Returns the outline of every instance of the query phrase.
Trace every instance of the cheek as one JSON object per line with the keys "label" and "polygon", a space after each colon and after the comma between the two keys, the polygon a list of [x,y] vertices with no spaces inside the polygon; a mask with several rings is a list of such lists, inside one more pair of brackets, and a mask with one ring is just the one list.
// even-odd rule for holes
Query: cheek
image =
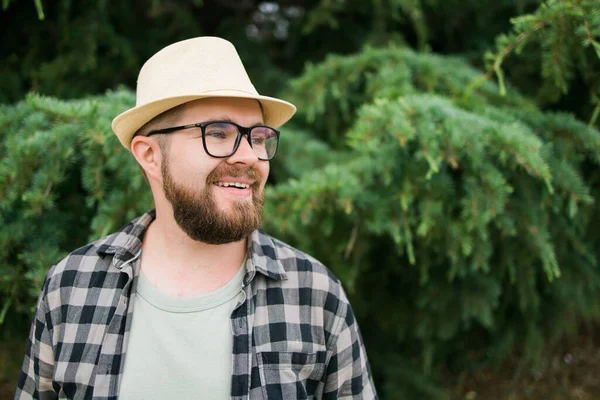
{"label": "cheek", "polygon": [[263,187],[263,189],[265,185],[270,171],[270,167],[269,162],[264,162],[264,165],[258,165],[257,168],[262,178],[261,187]]}
{"label": "cheek", "polygon": [[201,160],[196,157],[195,159],[178,159],[176,163],[171,161],[170,166],[171,174],[176,178],[174,179],[196,186],[200,184],[204,185],[209,174],[216,166],[205,160]]}

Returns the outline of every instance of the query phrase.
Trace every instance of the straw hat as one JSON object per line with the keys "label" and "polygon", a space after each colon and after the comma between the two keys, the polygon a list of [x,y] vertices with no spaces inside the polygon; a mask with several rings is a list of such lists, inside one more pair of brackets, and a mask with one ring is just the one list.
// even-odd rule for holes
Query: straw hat
{"label": "straw hat", "polygon": [[159,114],[174,107],[193,100],[209,97],[230,97],[256,99],[262,104],[264,123],[275,128],[279,127],[290,119],[296,111],[296,107],[290,103],[276,98],[259,95],[249,79],[241,60],[233,44],[223,39],[215,37],[199,37],[178,42],[164,48],[154,55],[143,65],[138,76],[136,96],[136,106],[118,115],[112,122],[112,128],[124,147],[130,149],[131,140],[136,131]]}

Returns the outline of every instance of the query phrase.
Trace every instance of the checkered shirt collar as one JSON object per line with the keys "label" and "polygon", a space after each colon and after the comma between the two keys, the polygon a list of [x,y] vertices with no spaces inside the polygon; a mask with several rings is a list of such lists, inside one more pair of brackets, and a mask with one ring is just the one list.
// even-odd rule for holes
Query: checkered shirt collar
{"label": "checkered shirt collar", "polygon": [[[113,265],[119,269],[135,256],[142,247],[142,241],[144,233],[152,221],[156,218],[156,210],[152,210],[132,221],[117,232],[98,242],[97,254],[101,256],[109,255],[113,255]],[[277,249],[272,239],[261,230],[259,229],[253,232],[249,238],[248,243],[248,255],[246,265],[247,272],[244,279],[246,284],[253,279],[256,271],[274,280],[287,280],[287,276],[283,266],[277,253]]]}

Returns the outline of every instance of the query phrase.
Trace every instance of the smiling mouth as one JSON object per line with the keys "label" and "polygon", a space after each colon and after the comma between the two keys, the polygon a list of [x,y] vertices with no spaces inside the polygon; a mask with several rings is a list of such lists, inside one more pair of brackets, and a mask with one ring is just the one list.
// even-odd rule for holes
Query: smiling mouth
{"label": "smiling mouth", "polygon": [[246,189],[250,187],[250,185],[245,183],[237,182],[215,182],[214,184],[221,187],[230,187],[240,189]]}

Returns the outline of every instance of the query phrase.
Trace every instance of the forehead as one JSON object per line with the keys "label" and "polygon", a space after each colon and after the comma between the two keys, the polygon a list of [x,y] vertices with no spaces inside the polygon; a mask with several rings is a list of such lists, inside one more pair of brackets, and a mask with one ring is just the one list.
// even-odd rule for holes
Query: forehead
{"label": "forehead", "polygon": [[253,99],[227,98],[206,98],[193,101],[186,104],[180,117],[180,124],[189,124],[214,120],[228,119],[241,125],[247,126],[259,124],[263,124],[263,119],[262,110],[258,101]]}

